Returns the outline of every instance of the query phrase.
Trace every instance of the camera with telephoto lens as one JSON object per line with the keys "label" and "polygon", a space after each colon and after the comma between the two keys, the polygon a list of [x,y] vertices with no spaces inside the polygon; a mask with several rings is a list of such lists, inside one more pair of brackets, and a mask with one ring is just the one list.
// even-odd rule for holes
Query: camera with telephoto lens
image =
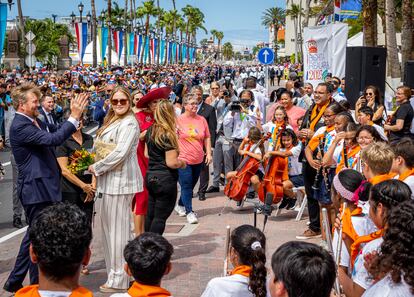
{"label": "camera with telephoto lens", "polygon": [[229,110],[230,108],[230,111],[238,112],[242,110],[241,109],[240,101],[233,101],[231,104]]}

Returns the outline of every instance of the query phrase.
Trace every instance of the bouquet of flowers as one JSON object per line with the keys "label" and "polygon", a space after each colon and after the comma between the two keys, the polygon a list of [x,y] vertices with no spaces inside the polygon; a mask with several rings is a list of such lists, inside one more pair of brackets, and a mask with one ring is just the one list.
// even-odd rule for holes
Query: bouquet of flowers
{"label": "bouquet of flowers", "polygon": [[83,175],[84,171],[86,171],[90,165],[92,165],[95,161],[95,154],[89,152],[85,149],[81,149],[73,152],[72,156],[69,159],[70,164],[69,162],[68,168],[71,172],[72,173],[78,175]]}

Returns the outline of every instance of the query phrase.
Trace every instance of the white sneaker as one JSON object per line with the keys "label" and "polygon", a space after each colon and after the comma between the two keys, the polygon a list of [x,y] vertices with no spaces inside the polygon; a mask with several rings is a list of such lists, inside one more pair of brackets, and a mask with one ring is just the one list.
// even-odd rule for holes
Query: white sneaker
{"label": "white sneaker", "polygon": [[188,213],[186,217],[187,217],[187,219],[188,223],[193,224],[197,224],[198,222],[198,220],[195,213],[193,212],[189,212],[191,213]]}
{"label": "white sneaker", "polygon": [[180,217],[182,217],[186,216],[186,214],[185,207],[183,206],[181,206],[177,204],[174,209]]}

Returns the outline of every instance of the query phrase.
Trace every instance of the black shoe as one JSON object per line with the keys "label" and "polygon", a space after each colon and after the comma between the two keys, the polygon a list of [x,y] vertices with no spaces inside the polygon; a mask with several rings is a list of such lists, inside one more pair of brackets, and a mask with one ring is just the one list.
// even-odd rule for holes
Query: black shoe
{"label": "black shoe", "polygon": [[284,197],[281,203],[278,208],[281,209],[282,209],[289,205],[289,199],[285,197]]}
{"label": "black shoe", "polygon": [[4,284],[3,289],[6,291],[11,293],[15,293],[16,292],[22,288],[23,288],[22,284],[12,284],[8,281]]}
{"label": "black shoe", "polygon": [[198,196],[200,201],[205,201],[206,200],[205,193],[199,193]]}
{"label": "black shoe", "polygon": [[220,188],[215,186],[210,186],[206,191],[205,193],[213,193],[220,192]]}
{"label": "black shoe", "polygon": [[297,199],[291,198],[289,198],[288,201],[288,205],[286,207],[287,210],[293,210],[295,207]]}
{"label": "black shoe", "polygon": [[224,177],[220,177],[219,180],[219,184],[222,184],[220,185],[225,186],[225,178]]}
{"label": "black shoe", "polygon": [[13,220],[13,227],[18,228],[18,229],[23,228],[23,225],[20,217],[15,217]]}
{"label": "black shoe", "polygon": [[246,199],[254,199],[255,197],[255,192],[250,192],[246,193]]}

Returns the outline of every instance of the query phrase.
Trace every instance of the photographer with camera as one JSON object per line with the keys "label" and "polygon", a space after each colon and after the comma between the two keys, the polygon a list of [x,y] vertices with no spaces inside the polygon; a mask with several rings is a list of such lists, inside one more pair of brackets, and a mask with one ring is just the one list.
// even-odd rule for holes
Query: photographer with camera
{"label": "photographer with camera", "polygon": [[231,111],[233,102],[238,102],[238,98],[235,95],[230,82],[222,85],[216,106],[217,124],[217,134],[213,154],[213,169],[214,167],[213,184],[206,191],[206,193],[220,192],[220,176],[224,169],[225,176],[229,172],[234,170],[235,166],[235,156],[236,152],[233,148],[232,143],[232,139],[233,127],[225,127],[223,124],[224,117]]}
{"label": "photographer with camera", "polygon": [[[242,141],[248,134],[250,128],[257,125],[260,120],[261,122],[263,115],[259,107],[254,105],[255,99],[253,92],[250,90],[243,90],[240,94],[240,101],[233,101],[229,109],[231,110],[225,116],[223,122],[223,127],[228,129],[232,129],[233,131],[231,136],[233,140],[233,149],[237,151]],[[237,155],[236,158],[235,167],[237,167],[241,160],[241,156]]]}

